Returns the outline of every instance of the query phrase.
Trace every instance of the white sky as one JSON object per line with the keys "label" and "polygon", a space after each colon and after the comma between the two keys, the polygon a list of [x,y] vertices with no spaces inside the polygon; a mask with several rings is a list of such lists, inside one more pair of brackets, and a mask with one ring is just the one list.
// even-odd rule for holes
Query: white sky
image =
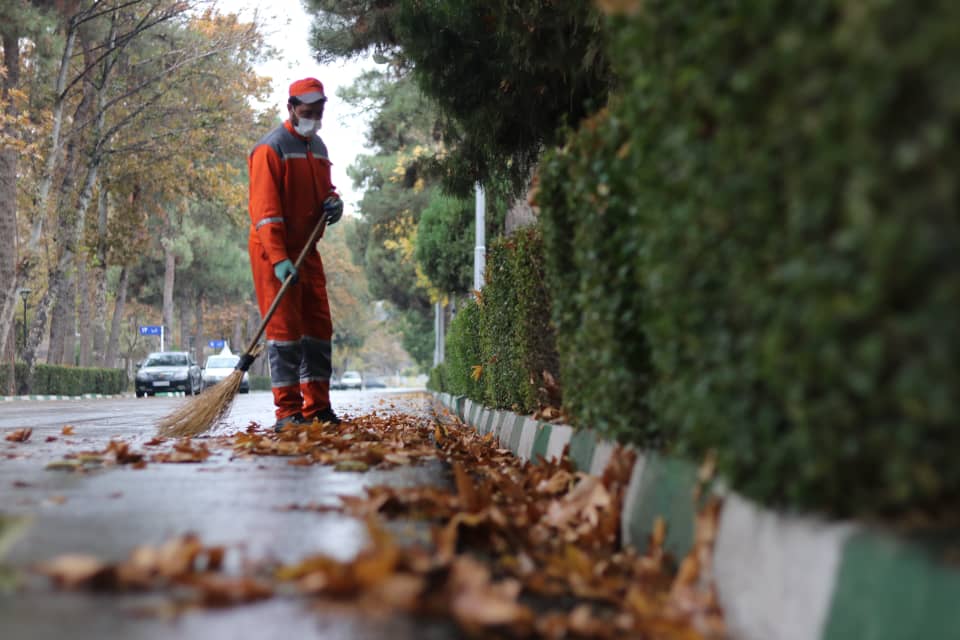
{"label": "white sky", "polygon": [[300,77],[315,77],[323,83],[328,98],[320,134],[326,144],[332,164],[333,181],[346,204],[345,213],[351,213],[362,196],[362,192],[355,192],[345,171],[357,155],[370,152],[365,146],[366,119],[352,111],[351,107],[339,101],[336,95],[340,87],[349,86],[364,69],[376,67],[371,60],[365,59],[321,65],[314,61],[308,42],[312,17],[305,12],[299,0],[218,0],[216,4],[222,12],[238,13],[245,21],[251,21],[256,10],[262,33],[270,45],[278,50],[278,57],[268,63],[258,65],[256,69],[259,75],[272,77],[273,91],[271,104],[261,106],[265,109],[273,106],[278,118],[286,118],[286,104],[289,84]]}

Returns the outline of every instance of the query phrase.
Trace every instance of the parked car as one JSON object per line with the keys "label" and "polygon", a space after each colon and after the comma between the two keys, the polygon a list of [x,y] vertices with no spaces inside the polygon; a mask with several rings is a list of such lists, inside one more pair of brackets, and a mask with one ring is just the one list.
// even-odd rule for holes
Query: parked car
{"label": "parked car", "polygon": [[376,377],[368,377],[364,379],[363,387],[368,389],[377,388],[386,388],[387,386],[385,382],[381,379]]}
{"label": "parked car", "polygon": [[342,390],[343,388],[340,379],[335,375],[331,375],[330,382],[330,390]]}
{"label": "parked car", "polygon": [[148,355],[146,359],[139,364],[135,377],[135,391],[137,397],[152,396],[157,392],[172,391],[183,391],[188,395],[193,395],[200,392],[202,383],[201,370],[192,354],[185,352],[156,352]]}
{"label": "parked car", "polygon": [[340,379],[340,384],[343,389],[363,389],[363,381],[359,372],[355,371],[346,371]]}
{"label": "parked car", "polygon": [[[212,355],[208,356],[202,372],[202,390],[215,385],[231,374],[235,369],[238,362],[241,356],[234,354],[222,354]],[[244,372],[239,389],[239,393],[249,393],[250,389],[249,372]]]}

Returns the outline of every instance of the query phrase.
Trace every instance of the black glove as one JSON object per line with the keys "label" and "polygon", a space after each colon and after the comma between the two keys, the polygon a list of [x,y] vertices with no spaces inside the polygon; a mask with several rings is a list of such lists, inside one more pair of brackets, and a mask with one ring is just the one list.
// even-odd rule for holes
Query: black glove
{"label": "black glove", "polygon": [[339,221],[343,212],[343,201],[336,195],[330,196],[323,202],[323,209],[327,216],[327,225],[332,225]]}

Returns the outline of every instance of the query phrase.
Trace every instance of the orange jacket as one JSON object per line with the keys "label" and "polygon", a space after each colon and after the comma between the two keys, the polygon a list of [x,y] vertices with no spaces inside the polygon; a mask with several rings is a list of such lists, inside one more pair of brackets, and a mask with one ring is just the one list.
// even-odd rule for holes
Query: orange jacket
{"label": "orange jacket", "polygon": [[248,159],[250,189],[249,194],[249,210],[251,221],[251,242],[261,246],[270,264],[274,265],[285,259],[296,260],[322,213],[322,203],[329,195],[337,195],[331,182],[330,163],[324,143],[317,135],[309,140],[297,134],[288,120],[259,140]]}

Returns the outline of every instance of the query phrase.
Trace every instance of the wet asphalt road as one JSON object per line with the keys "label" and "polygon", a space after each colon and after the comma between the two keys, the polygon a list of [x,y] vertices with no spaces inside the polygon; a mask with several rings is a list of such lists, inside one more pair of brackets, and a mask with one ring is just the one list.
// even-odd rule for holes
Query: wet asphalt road
{"label": "wet asphalt road", "polygon": [[[403,486],[449,483],[447,471],[438,461],[416,467],[360,473],[338,472],[326,466],[291,467],[284,458],[231,459],[229,452],[219,450],[201,464],[150,464],[143,471],[117,466],[84,474],[45,470],[46,464],[68,452],[102,450],[112,438],[123,439],[139,452],[154,435],[153,421],[187,399],[158,397],[34,402],[20,401],[0,404],[0,437],[19,427],[33,427],[32,437],[25,445],[0,441],[0,515],[29,518],[29,526],[1,561],[19,570],[66,552],[91,553],[108,560],[122,560],[136,545],[158,544],[176,535],[194,531],[204,544],[240,548],[250,561],[272,558],[291,562],[317,552],[347,560],[368,541],[364,526],[356,520],[340,514],[281,510],[292,503],[339,504],[339,495],[363,495],[365,486],[384,484]],[[169,638],[284,638],[429,640],[460,637],[448,622],[401,617],[377,618],[342,607],[318,609],[306,600],[290,597],[225,610],[191,612],[173,620],[137,617],[134,610],[156,602],[157,597],[54,592],[43,578],[28,577],[20,591],[0,594],[0,637],[4,640],[36,639]],[[395,411],[427,414],[427,395],[385,391],[333,392],[334,409],[343,416]],[[228,431],[245,428],[250,421],[272,425],[272,399],[268,393],[239,394],[225,427]],[[395,531],[407,539],[424,538],[426,531],[402,522]],[[63,425],[74,425],[73,436],[60,435]]]}

